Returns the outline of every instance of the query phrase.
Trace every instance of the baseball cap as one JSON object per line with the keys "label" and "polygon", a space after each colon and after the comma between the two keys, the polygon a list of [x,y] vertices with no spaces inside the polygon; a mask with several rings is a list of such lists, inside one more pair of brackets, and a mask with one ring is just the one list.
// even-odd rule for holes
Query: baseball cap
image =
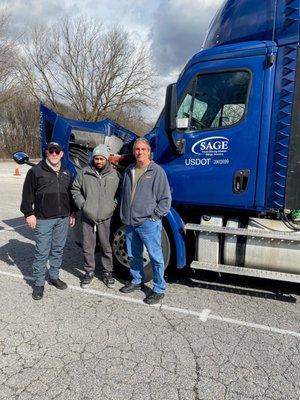
{"label": "baseball cap", "polygon": [[62,149],[61,145],[57,142],[49,142],[47,146],[48,151],[49,150],[52,149],[56,149],[60,151],[62,151]]}

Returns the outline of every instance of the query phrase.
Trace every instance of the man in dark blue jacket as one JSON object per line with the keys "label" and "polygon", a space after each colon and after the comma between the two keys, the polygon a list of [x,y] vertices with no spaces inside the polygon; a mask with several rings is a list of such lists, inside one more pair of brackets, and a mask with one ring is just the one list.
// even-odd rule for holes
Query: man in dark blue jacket
{"label": "man in dark blue jacket", "polygon": [[61,163],[63,152],[61,146],[56,142],[49,142],[46,154],[47,158],[31,168],[28,172],[24,183],[22,196],[21,211],[24,215],[28,226],[35,231],[36,246],[35,247],[35,256],[33,264],[33,275],[35,282],[32,295],[34,300],[40,300],[43,296],[46,271],[46,266],[48,258],[50,266],[49,273],[49,283],[59,289],[67,289],[66,283],[59,279],[59,270],[61,266],[63,253],[68,231],[68,225],[74,226],[75,222],[75,214],[71,213],[70,194],[70,189],[72,180],[70,174]]}
{"label": "man in dark blue jacket", "polygon": [[171,198],[170,189],[166,175],[163,169],[150,159],[151,148],[147,140],[139,137],[134,143],[133,152],[136,159],[136,163],[129,166],[125,171],[122,186],[122,192],[120,210],[120,216],[122,221],[126,226],[126,241],[128,254],[131,259],[131,266],[130,270],[132,277],[132,281],[119,290],[124,293],[129,293],[135,290],[142,288],[144,275],[143,272],[143,245],[145,245],[151,261],[153,273],[153,290],[151,294],[145,298],[145,302],[150,305],[158,302],[163,298],[166,287],[166,283],[164,279],[164,262],[161,241],[162,224],[161,220],[169,211],[171,204]]}

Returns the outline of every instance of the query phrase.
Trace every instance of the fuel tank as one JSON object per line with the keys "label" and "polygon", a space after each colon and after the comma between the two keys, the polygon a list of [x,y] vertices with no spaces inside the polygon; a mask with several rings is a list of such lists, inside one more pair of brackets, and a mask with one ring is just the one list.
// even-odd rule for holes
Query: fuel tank
{"label": "fuel tank", "polygon": [[[236,236],[226,235],[224,242],[223,252],[224,264],[231,265],[237,265],[257,269],[261,269],[294,274],[300,274],[300,242],[289,240],[254,237],[249,236],[242,241]],[[283,221],[255,218],[250,218],[247,229],[251,230],[264,231],[281,232],[284,239],[284,233],[296,233],[284,225]],[[232,219],[227,222],[227,227],[234,228],[239,228],[239,223],[238,219]]]}

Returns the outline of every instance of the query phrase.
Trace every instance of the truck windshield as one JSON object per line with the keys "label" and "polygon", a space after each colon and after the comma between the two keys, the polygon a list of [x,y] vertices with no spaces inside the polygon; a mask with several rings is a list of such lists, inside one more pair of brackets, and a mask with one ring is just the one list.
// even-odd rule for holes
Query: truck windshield
{"label": "truck windshield", "polygon": [[231,126],[239,122],[243,118],[246,108],[247,96],[250,80],[250,72],[246,71],[230,71],[197,76],[193,83],[183,97],[177,115],[177,127],[183,127],[187,131],[214,129],[224,127]]}

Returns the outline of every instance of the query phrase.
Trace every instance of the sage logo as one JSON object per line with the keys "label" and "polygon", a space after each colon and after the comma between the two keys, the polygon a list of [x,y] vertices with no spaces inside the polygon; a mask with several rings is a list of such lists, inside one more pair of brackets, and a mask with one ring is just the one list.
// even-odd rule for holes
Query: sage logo
{"label": "sage logo", "polygon": [[194,154],[201,155],[210,155],[208,156],[217,155],[222,155],[226,153],[228,151],[229,147],[229,139],[225,137],[219,136],[213,136],[215,137],[210,137],[202,139],[198,141],[193,145],[191,150]]}

